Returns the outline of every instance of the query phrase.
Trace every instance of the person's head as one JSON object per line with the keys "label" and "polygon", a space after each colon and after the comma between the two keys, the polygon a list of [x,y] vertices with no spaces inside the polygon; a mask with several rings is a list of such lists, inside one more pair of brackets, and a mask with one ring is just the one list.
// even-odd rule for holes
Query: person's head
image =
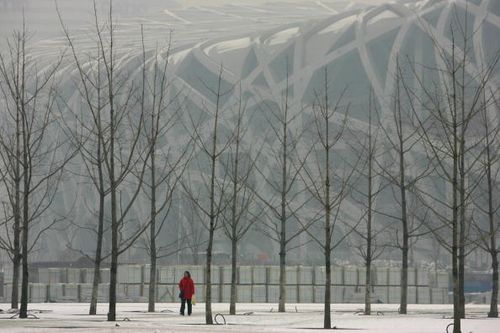
{"label": "person's head", "polygon": [[184,277],[189,278],[191,278],[190,272],[189,271],[185,271],[184,273]]}

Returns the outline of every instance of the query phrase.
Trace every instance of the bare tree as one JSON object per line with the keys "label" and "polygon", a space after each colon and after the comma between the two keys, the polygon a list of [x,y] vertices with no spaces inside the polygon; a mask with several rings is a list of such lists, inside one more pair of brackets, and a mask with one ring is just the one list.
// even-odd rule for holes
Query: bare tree
{"label": "bare tree", "polygon": [[[4,217],[2,221],[2,226],[6,230],[0,237],[0,247],[6,252],[13,265],[11,304],[11,309],[17,309],[19,301],[19,277],[21,262],[21,245],[20,241],[21,235],[21,187],[22,183],[21,166],[21,147],[20,128],[21,122],[19,107],[16,105],[15,114],[9,117],[14,118],[15,128],[15,134],[6,136],[5,130],[2,130],[2,139],[3,143],[0,149],[0,155],[2,162],[2,168],[0,168],[1,178],[8,196],[8,202],[2,202]],[[21,44],[24,43],[25,36],[19,32],[14,34],[15,39],[14,50],[10,51],[18,53],[16,57],[20,57],[22,50]],[[7,120],[8,109],[8,105],[5,103],[3,113],[2,120]],[[6,103],[9,94],[2,85],[2,93]],[[2,64],[2,77],[6,70]]]}
{"label": "bare tree", "polygon": [[344,223],[341,218],[342,204],[348,195],[351,179],[354,174],[354,169],[344,161],[344,157],[335,149],[345,140],[344,133],[347,124],[348,106],[342,105],[343,91],[337,100],[332,103],[329,97],[329,81],[326,67],[324,73],[324,91],[316,94],[316,100],[312,108],[313,116],[312,136],[314,137],[311,147],[311,153],[305,153],[306,158],[315,162],[306,162],[301,172],[301,177],[314,202],[318,203],[321,209],[311,217],[311,221],[322,222],[323,238],[319,237],[314,231],[314,226],[303,225],[304,229],[309,235],[320,247],[324,254],[325,268],[324,329],[331,329],[331,259],[332,251],[340,245],[353,230],[352,225],[343,235],[337,236],[340,223]]}
{"label": "bare tree", "polygon": [[[500,252],[500,248],[497,242],[500,230],[499,215],[500,203],[498,200],[500,193],[500,183],[499,179],[500,167],[500,158],[498,142],[498,137],[500,133],[500,127],[496,118],[500,109],[494,93],[487,93],[493,98],[486,98],[486,90],[483,94],[483,106],[481,114],[483,142],[484,152],[480,162],[480,168],[483,174],[480,186],[478,186],[477,197],[473,199],[475,206],[479,213],[479,217],[473,218],[473,226],[474,230],[477,235],[477,245],[491,256],[492,280],[492,289],[488,317],[498,317],[498,298],[499,268],[498,255]],[[495,116],[490,115],[491,110],[495,112]],[[486,223],[484,223],[484,216],[486,216]]]}
{"label": "bare tree", "polygon": [[[24,22],[22,30],[14,33],[13,41],[8,43],[8,55],[0,55],[0,86],[4,99],[5,114],[2,120],[2,131],[0,140],[4,182],[7,186],[13,223],[13,243],[9,239],[9,233],[2,240],[2,245],[11,248],[16,261],[20,258],[22,269],[20,318],[28,318],[28,309],[29,255],[44,232],[50,229],[58,222],[65,219],[51,209],[63,175],[64,168],[74,155],[63,138],[58,127],[59,114],[57,108],[57,75],[63,56],[59,57],[53,64],[43,71],[38,71],[35,59],[29,57],[28,36]],[[17,290],[18,276],[14,271],[14,285]],[[17,293],[13,292],[12,303],[16,303]],[[16,263],[15,271],[20,268]]]}
{"label": "bare tree", "polygon": [[[128,69],[120,66],[117,62],[117,50],[114,37],[113,1],[109,2],[108,21],[103,25],[99,20],[96,2],[93,0],[95,33],[100,54],[97,59],[89,59],[102,64],[102,86],[106,88],[102,91],[103,107],[102,118],[97,121],[102,130],[97,133],[97,147],[102,153],[102,161],[97,165],[102,165],[102,176],[109,188],[110,206],[111,255],[108,321],[116,321],[116,298],[117,272],[119,256],[128,250],[148,228],[150,224],[150,220],[137,223],[130,218],[133,207],[141,191],[147,166],[143,161],[148,160],[151,152],[151,147],[143,142],[142,132],[144,128],[145,116],[145,108],[142,91],[138,90],[132,72],[136,69]],[[67,38],[73,51],[73,58],[78,68],[82,62],[79,58],[67,29],[64,28]],[[80,75],[82,86],[85,87],[92,84],[85,73]],[[98,111],[100,109],[91,109],[91,115]],[[144,76],[139,79],[143,82]]]}
{"label": "bare tree", "polygon": [[224,215],[223,224],[224,233],[231,242],[231,280],[230,303],[230,314],[235,316],[237,294],[236,290],[237,274],[238,252],[238,245],[243,238],[259,219],[260,215],[257,211],[255,192],[251,177],[255,174],[255,164],[260,151],[253,156],[250,148],[245,141],[247,130],[244,123],[246,120],[246,105],[244,105],[242,99],[241,86],[238,106],[235,115],[233,135],[233,139],[228,151],[229,158],[227,159],[226,168],[231,188],[227,194],[227,209]]}
{"label": "bare tree", "polygon": [[[411,241],[425,234],[422,221],[418,221],[418,216],[413,216],[409,205],[416,204],[418,200],[411,193],[416,183],[428,174],[430,163],[422,170],[418,170],[415,166],[408,171],[409,156],[421,140],[420,136],[411,111],[404,107],[401,90],[403,72],[399,64],[399,58],[396,58],[395,86],[391,106],[390,115],[383,119],[379,116],[379,127],[383,132],[389,147],[387,159],[391,165],[384,164],[375,159],[382,176],[399,190],[393,193],[395,200],[400,209],[399,213],[378,212],[382,215],[401,222],[400,228],[396,228],[396,245],[401,251],[401,280],[400,287],[401,293],[399,314],[407,314],[407,302],[409,254],[411,247]],[[397,167],[392,167],[394,154],[397,161]],[[401,236],[397,235],[401,229]]]}
{"label": "bare tree", "polygon": [[[305,130],[300,125],[300,117],[304,109],[297,110],[295,106],[290,106],[288,78],[288,61],[287,64],[286,87],[283,93],[281,104],[265,101],[261,104],[268,123],[270,127],[270,137],[266,138],[267,144],[266,155],[274,157],[274,161],[267,170],[260,164],[256,164],[256,169],[262,177],[265,190],[258,188],[254,189],[256,195],[266,208],[263,224],[265,228],[264,234],[279,244],[279,264],[280,268],[279,287],[279,301],[278,312],[286,312],[286,264],[287,252],[291,249],[290,244],[306,230],[301,226],[299,212],[306,204],[308,200],[300,197],[307,193],[304,188],[299,186],[300,178],[300,172],[305,162],[299,158],[298,153],[299,141]],[[290,226],[294,221],[299,227],[295,230],[291,230]]]}
{"label": "bare tree", "polygon": [[[103,243],[106,230],[105,224],[106,198],[110,193],[110,187],[105,174],[105,159],[104,152],[106,142],[109,135],[109,127],[105,119],[106,91],[101,49],[101,45],[98,41],[94,55],[89,55],[91,65],[96,65],[90,70],[86,59],[81,59],[68,29],[63,22],[63,19],[56,2],[56,8],[59,20],[66,39],[70,47],[72,56],[77,70],[80,88],[76,88],[84,102],[80,106],[79,110],[73,110],[72,105],[66,105],[66,109],[72,113],[72,119],[67,121],[68,136],[79,149],[81,159],[85,168],[85,177],[90,179],[90,183],[94,187],[98,197],[98,205],[97,209],[91,205],[86,205],[92,214],[97,216],[97,226],[88,227],[76,224],[79,233],[82,229],[94,231],[96,238],[96,249],[93,257],[78,249],[73,249],[71,244],[67,245],[72,249],[87,256],[94,262],[94,266],[91,297],[89,309],[89,315],[96,315],[98,298],[99,283],[101,283],[101,266],[104,260],[109,257],[111,253],[103,254]],[[94,2],[94,15],[97,20],[97,10]],[[90,117],[91,122],[87,121]],[[82,105],[86,106],[85,110]]]}
{"label": "bare tree", "polygon": [[90,179],[90,183],[95,189],[98,199],[98,208],[87,205],[92,214],[97,216],[97,226],[88,227],[77,224],[78,233],[83,229],[92,231],[96,237],[96,248],[93,258],[79,249],[73,249],[71,243],[67,247],[87,256],[94,262],[94,267],[89,315],[96,315],[101,267],[103,260],[110,255],[103,255],[103,241],[106,230],[105,223],[106,198],[110,192],[110,188],[105,176],[105,168],[104,151],[109,129],[105,120],[105,100],[106,88],[104,84],[104,77],[101,53],[101,46],[98,42],[93,59],[95,63],[94,70],[87,70],[85,60],[80,59],[78,51],[75,46],[68,29],[64,24],[60,11],[56,4],[57,13],[67,41],[69,44],[78,75],[80,89],[75,88],[79,93],[83,101],[76,110],[70,105],[65,105],[67,110],[71,112],[72,116],[66,123],[67,135],[78,149],[85,169],[85,177]]}
{"label": "bare tree", "polygon": [[160,140],[165,137],[171,136],[173,128],[178,124],[179,118],[173,102],[177,99],[177,95],[169,94],[170,87],[167,75],[170,50],[170,41],[166,49],[166,53],[163,57],[156,48],[151,66],[152,76],[148,74],[148,62],[146,58],[143,29],[141,29],[142,35],[142,48],[143,52],[142,75],[141,108],[145,110],[144,135],[150,151],[148,160],[143,161],[147,164],[148,176],[144,182],[145,192],[150,205],[149,220],[149,235],[145,236],[146,250],[149,255],[150,265],[148,304],[148,312],[155,312],[157,264],[157,259],[174,254],[181,250],[175,246],[179,239],[169,244],[158,244],[161,232],[169,215],[172,204],[175,189],[186,166],[190,148],[190,141],[183,144],[176,143],[181,148],[177,151],[171,146],[160,145]]}
{"label": "bare tree", "polygon": [[[0,148],[0,158],[2,162],[2,167],[0,170],[0,176],[9,200],[2,202],[3,216],[0,225],[4,230],[0,238],[0,249],[4,250],[12,263],[13,268],[12,281],[11,304],[11,309],[18,309],[19,297],[19,277],[21,262],[21,248],[20,244],[21,230],[20,202],[21,196],[20,185],[21,187],[21,173],[20,156],[10,156],[11,152],[20,153],[20,143],[18,139],[13,142],[9,142],[8,146],[15,145],[15,150]],[[16,119],[16,132],[19,128],[19,119]]]}
{"label": "bare tree", "polygon": [[[206,324],[213,324],[212,309],[212,293],[211,272],[213,257],[214,240],[216,232],[220,227],[224,211],[227,204],[224,199],[228,185],[226,173],[220,171],[221,160],[231,143],[232,138],[223,135],[220,131],[224,108],[221,99],[232,91],[232,87],[223,92],[223,75],[224,71],[221,64],[217,79],[217,87],[213,89],[210,82],[203,83],[213,96],[215,101],[211,113],[208,109],[199,118],[203,118],[206,114],[210,115],[210,123],[204,127],[199,124],[205,119],[196,119],[188,113],[191,134],[193,142],[198,146],[201,156],[195,157],[198,167],[200,179],[193,180],[189,172],[183,184],[186,193],[199,211],[205,226],[208,232],[208,237],[206,253],[205,276],[205,314]],[[208,202],[201,198],[200,184],[206,191]],[[208,162],[209,175],[205,175],[202,164]]]}
{"label": "bare tree", "polygon": [[[368,104],[368,121],[367,132],[361,140],[359,138],[354,141],[353,149],[362,162],[358,164],[357,170],[361,184],[353,184],[353,200],[363,207],[363,212],[360,225],[355,229],[355,233],[362,241],[356,243],[355,247],[364,261],[366,273],[365,278],[365,302],[364,315],[371,315],[372,287],[372,264],[384,251],[386,244],[379,242],[380,236],[385,230],[379,226],[374,225],[374,219],[376,212],[375,205],[377,197],[384,189],[381,183],[381,173],[377,168],[376,160],[380,149],[378,128],[374,130],[373,119],[372,121],[373,114],[377,115],[377,108],[374,101],[372,92],[370,92]],[[364,191],[358,187],[365,182],[367,187]]]}
{"label": "bare tree", "polygon": [[467,12],[463,18],[455,8],[450,25],[451,41],[446,44],[433,37],[432,30],[428,32],[437,55],[437,68],[427,67],[422,69],[431,76],[425,77],[413,68],[413,76],[417,88],[410,88],[408,80],[403,80],[403,85],[412,111],[415,117],[429,159],[433,164],[434,172],[433,176],[442,180],[449,191],[449,196],[439,196],[420,185],[418,190],[420,198],[432,214],[433,222],[429,227],[442,245],[451,253],[454,303],[454,333],[461,332],[461,320],[465,315],[464,279],[465,275],[465,259],[468,251],[474,244],[470,237],[471,223],[471,197],[479,183],[473,172],[480,160],[481,151],[477,149],[481,141],[472,135],[471,130],[482,108],[481,95],[491,78],[498,61],[498,55],[486,66],[481,70],[472,64],[469,43],[476,31],[471,32],[467,25]]}

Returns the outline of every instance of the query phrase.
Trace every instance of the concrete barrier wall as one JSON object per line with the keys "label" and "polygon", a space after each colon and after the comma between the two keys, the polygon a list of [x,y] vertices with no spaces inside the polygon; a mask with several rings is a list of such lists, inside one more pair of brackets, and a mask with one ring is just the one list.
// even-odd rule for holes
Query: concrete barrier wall
{"label": "concrete barrier wall", "polygon": [[[60,268],[39,268],[34,276],[37,280],[30,283],[29,296],[31,302],[86,302],[90,301],[94,269]],[[237,271],[237,302],[276,303],[279,297],[279,266],[238,266]],[[286,290],[288,303],[319,303],[324,301],[325,266],[286,266]],[[433,272],[412,268],[408,274],[409,278],[408,303],[433,304],[448,303],[448,273],[444,271]],[[204,266],[177,265],[179,266],[160,266],[157,270],[157,302],[178,302],[178,281],[186,270],[190,272],[196,285],[197,302],[203,302],[206,286]],[[366,271],[363,267],[349,266],[332,266],[332,303],[362,303],[364,299],[364,284]],[[146,302],[148,298],[150,265],[119,265],[118,272],[117,298],[119,302]],[[401,270],[395,267],[376,267],[373,272],[372,291],[372,301],[384,303],[399,303]],[[213,302],[229,302],[230,296],[231,266],[213,266],[211,274]],[[107,301],[109,289],[109,269],[100,270],[101,283],[99,287],[99,302]],[[12,285],[8,275],[11,271],[4,269],[3,300],[7,301],[10,296]]]}

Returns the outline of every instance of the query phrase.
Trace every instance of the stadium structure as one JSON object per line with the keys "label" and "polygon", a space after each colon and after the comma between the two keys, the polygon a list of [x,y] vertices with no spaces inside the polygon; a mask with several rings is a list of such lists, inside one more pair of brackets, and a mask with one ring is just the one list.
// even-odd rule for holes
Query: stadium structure
{"label": "stadium structure", "polygon": [[[280,4],[255,5],[236,10],[229,5],[217,10],[200,7],[219,19],[212,19],[208,40],[204,32],[207,22],[196,24],[200,6],[167,11],[169,19],[180,26],[178,34],[173,34],[172,48],[169,52],[169,78],[172,83],[172,94],[181,94],[184,98],[180,108],[197,116],[214,109],[215,97],[212,90],[217,86],[219,72],[222,66],[222,91],[232,91],[222,98],[222,109],[229,110],[243,97],[250,118],[246,145],[251,146],[262,139],[269,118],[265,114],[267,108],[282,108],[283,98],[288,93],[291,112],[304,112],[298,127],[306,125],[318,92],[323,91],[325,67],[329,78],[329,96],[333,101],[342,95],[342,105],[350,105],[347,117],[352,134],[343,141],[353,140],[357,133],[366,133],[368,126],[368,112],[369,96],[373,97],[382,118],[389,114],[394,91],[397,59],[403,59],[408,64],[420,64],[421,70],[438,66],[441,58],[436,43],[448,49],[451,44],[450,21],[457,17],[465,18],[474,31],[471,41],[470,77],[475,77],[480,70],[500,49],[500,2],[495,0],[447,1],[428,0],[392,2],[374,6],[356,4],[326,5],[311,11],[309,2],[304,5],[302,16],[300,6],[285,11],[286,21],[271,27],[266,22],[280,11]],[[65,257],[67,243],[92,253],[91,233],[81,231],[68,233],[64,228],[40,240],[39,260]],[[72,220],[91,225],[96,218],[87,209],[96,198],[90,196],[86,185],[70,177],[61,187],[61,195],[54,210],[63,212],[81,198],[87,203],[72,209]],[[278,245],[258,231],[252,231],[242,246],[241,255],[249,261],[264,253],[272,261],[277,261]],[[168,228],[163,229],[164,238],[172,240],[181,235],[196,218],[186,204],[179,200],[168,218]],[[141,50],[125,39],[125,33],[119,31],[120,53],[119,69],[130,73],[130,77],[140,76]],[[306,233],[296,241],[306,245],[295,248],[290,258],[298,263],[311,262],[320,257],[319,248],[309,241]],[[343,207],[343,218],[347,223],[362,219],[361,209],[355,198],[348,198]],[[414,255],[416,260],[431,260],[433,256],[432,241],[423,239],[417,243]],[[186,144],[190,136],[180,128],[169,138],[165,138],[164,144]],[[262,173],[272,175],[276,170],[272,153],[267,150],[263,159]],[[122,259],[126,261],[138,261],[147,258],[141,249],[133,248]],[[147,202],[144,197],[134,209],[133,216],[140,220],[148,213]],[[69,64],[62,68],[65,85],[75,81],[76,75]],[[346,245],[339,252],[338,259],[356,261],[354,252]],[[82,102],[77,90],[65,90],[65,98],[75,105]],[[216,253],[229,253],[228,243],[221,234],[216,245]],[[147,35],[148,55],[152,57],[155,34],[162,29],[160,24],[154,28],[154,35]],[[383,207],[393,200],[389,191],[377,197],[376,205]],[[339,149],[339,156],[349,161],[349,142],[343,142]],[[409,165],[422,165],[422,154],[411,155]],[[399,259],[398,251],[387,251],[386,259]],[[256,186],[266,193],[265,185],[255,176]],[[500,83],[498,70],[491,81],[494,86]],[[375,222],[384,226],[390,223],[380,216]],[[193,174],[203,169],[199,165],[187,171]],[[39,44],[48,54],[52,52],[43,41]],[[221,125],[229,127],[230,117]],[[167,49],[159,53],[166,59]],[[49,55],[40,54],[41,62]],[[249,21],[254,29],[246,30]],[[242,23],[241,29],[237,23],[240,19]],[[81,46],[88,42],[79,40]],[[63,193],[75,193],[75,197]]]}

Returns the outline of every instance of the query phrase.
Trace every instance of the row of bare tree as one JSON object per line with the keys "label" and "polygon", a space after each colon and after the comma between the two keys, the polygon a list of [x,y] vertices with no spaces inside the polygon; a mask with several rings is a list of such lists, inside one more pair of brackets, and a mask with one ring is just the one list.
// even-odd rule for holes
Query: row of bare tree
{"label": "row of bare tree", "polygon": [[[465,19],[457,15],[451,26],[451,43],[443,43],[428,32],[437,56],[435,68],[398,57],[388,76],[394,81],[392,96],[380,97],[371,92],[364,105],[367,122],[352,122],[349,116],[351,105],[344,96],[349,88],[339,89],[325,68],[312,105],[302,106],[290,96],[287,61],[285,89],[279,101],[259,100],[251,113],[242,87],[226,83],[222,66],[211,82],[201,81],[210,98],[199,108],[186,107],[191,92],[179,89],[169,77],[170,43],[148,52],[141,27],[142,46],[134,59],[125,59],[116,44],[112,2],[106,20],[101,21],[94,1],[95,47],[81,50],[58,12],[68,46],[57,60],[40,68],[27,49],[29,37],[25,26],[9,40],[7,53],[0,55],[1,119],[0,146],[3,218],[0,245],[13,262],[12,308],[18,308],[18,286],[21,282],[20,318],[28,317],[28,278],[30,254],[43,234],[64,220],[95,235],[95,251],[88,255],[94,262],[93,287],[89,314],[96,314],[102,262],[110,263],[110,279],[108,321],[116,320],[116,292],[119,258],[133,246],[142,246],[150,256],[149,311],[155,312],[157,261],[180,250],[189,242],[206,244],[205,283],[206,324],[213,324],[211,273],[216,236],[224,235],[231,241],[231,281],[230,314],[236,314],[238,247],[251,229],[258,229],[278,244],[280,269],[279,312],[285,312],[287,255],[303,234],[322,249],[326,271],[324,309],[324,328],[331,328],[331,270],[333,250],[349,241],[365,263],[365,314],[371,314],[372,265],[392,240],[401,251],[401,314],[407,314],[409,254],[413,244],[422,237],[433,237],[450,253],[454,301],[454,333],[460,332],[460,319],[465,317],[465,275],[467,254],[478,247],[491,254],[493,291],[489,316],[497,318],[499,211],[499,92],[495,82],[500,51],[487,61],[473,62],[469,43],[473,37]],[[96,221],[90,224],[71,219],[71,212],[58,211],[53,203],[61,199],[60,184],[70,178],[83,179],[87,197],[95,198],[95,202],[84,202]],[[192,220],[173,244],[160,238],[173,207],[191,207]],[[264,117],[267,128],[253,129],[250,124],[257,113]],[[195,223],[204,227],[204,238],[186,230]],[[148,212],[142,215],[135,212],[140,200],[148,202]],[[74,196],[74,207],[87,199]],[[389,203],[379,197],[393,197]]]}

